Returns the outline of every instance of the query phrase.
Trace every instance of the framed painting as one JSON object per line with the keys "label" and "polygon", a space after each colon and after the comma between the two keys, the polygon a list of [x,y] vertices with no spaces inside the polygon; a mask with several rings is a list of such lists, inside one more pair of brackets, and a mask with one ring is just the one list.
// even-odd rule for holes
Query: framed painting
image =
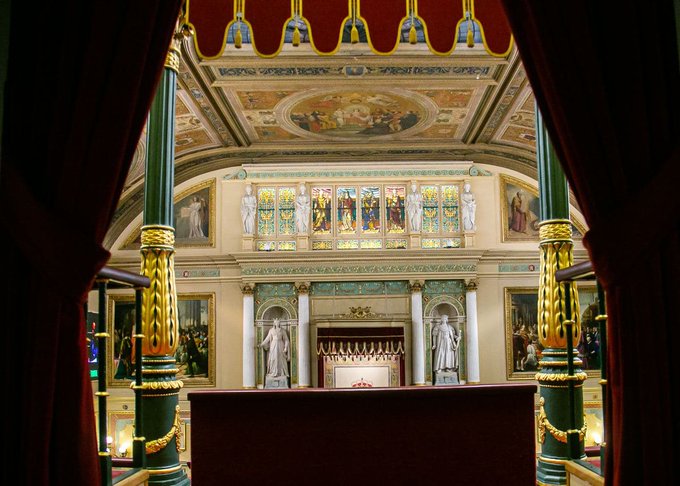
{"label": "framed painting", "polygon": [[[173,222],[175,230],[175,248],[187,248],[214,247],[216,227],[215,222],[215,178],[196,185],[176,195],[174,199]],[[141,245],[141,226],[132,232],[120,249],[124,250],[138,250]]]}
{"label": "framed painting", "polygon": [[542,348],[538,338],[537,313],[538,287],[529,287],[527,288],[505,288],[505,301],[504,305],[505,315],[506,350],[506,363],[507,379],[512,380],[533,380],[538,368],[538,362]]}
{"label": "framed painting", "polygon": [[[178,344],[175,354],[178,369],[177,378],[182,380],[186,387],[206,387],[215,386],[215,293],[178,294],[177,300],[178,316]],[[110,386],[129,386],[130,381],[134,379],[134,372],[132,336],[134,332],[135,312],[134,295],[109,295],[108,322],[112,345],[107,348],[107,380]]]}
{"label": "framed painting", "polygon": [[578,286],[581,330],[581,336],[578,344],[576,345],[579,357],[583,361],[582,369],[590,376],[600,376],[601,365],[600,340],[600,333],[599,322],[595,319],[599,313],[599,299],[596,286],[580,283]]}
{"label": "framed painting", "polygon": [[[502,235],[502,242],[525,241],[539,241],[540,203],[538,189],[524,182],[512,177],[501,175],[500,179]],[[580,239],[586,231],[585,226],[579,221],[572,218],[572,239]]]}

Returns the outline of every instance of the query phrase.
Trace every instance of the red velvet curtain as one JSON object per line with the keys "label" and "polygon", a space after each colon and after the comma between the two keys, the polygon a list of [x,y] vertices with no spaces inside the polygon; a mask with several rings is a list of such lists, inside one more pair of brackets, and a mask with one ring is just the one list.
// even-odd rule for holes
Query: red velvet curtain
{"label": "red velvet curtain", "polygon": [[20,485],[94,485],[100,483],[92,392],[88,370],[82,305],[96,273],[110,256],[101,246],[115,208],[160,75],[182,0],[121,0],[113,2],[72,1],[42,2],[12,1],[0,174],[0,233],[4,248],[2,253],[3,290],[1,295],[4,337],[4,399],[9,408],[3,422],[2,484],[16,484],[9,476],[18,473]]}
{"label": "red velvet curtain", "polygon": [[680,199],[675,192],[680,181],[680,73],[673,1],[643,2],[635,0],[620,0],[616,2],[578,1],[503,0],[516,41],[542,113],[571,186],[591,228],[584,240],[596,272],[607,290],[609,349],[608,357],[607,456],[605,471],[607,484],[677,484],[679,480],[680,366],[676,349],[680,336],[680,321],[675,307],[680,300]]}

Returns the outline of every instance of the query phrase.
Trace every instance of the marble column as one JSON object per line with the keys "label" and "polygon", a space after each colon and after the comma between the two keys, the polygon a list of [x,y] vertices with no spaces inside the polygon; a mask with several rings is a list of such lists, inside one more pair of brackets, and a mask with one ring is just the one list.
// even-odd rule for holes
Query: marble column
{"label": "marble column", "polygon": [[422,300],[422,291],[423,283],[419,281],[411,281],[409,287],[411,294],[412,348],[412,379],[415,386],[425,386],[425,360],[424,337],[423,309]]}
{"label": "marble column", "polygon": [[476,384],[480,382],[479,346],[478,333],[477,310],[477,283],[471,280],[466,283],[466,312],[467,316],[466,323],[466,331],[467,337],[466,341],[467,369],[467,384]]}
{"label": "marble column", "polygon": [[307,388],[311,386],[311,366],[310,343],[310,331],[309,327],[310,321],[309,294],[310,283],[305,282],[296,284],[298,299],[298,388]]}
{"label": "marble column", "polygon": [[243,295],[243,388],[248,389],[252,389],[256,388],[255,351],[255,333],[254,310],[254,284],[244,284],[241,288]]}

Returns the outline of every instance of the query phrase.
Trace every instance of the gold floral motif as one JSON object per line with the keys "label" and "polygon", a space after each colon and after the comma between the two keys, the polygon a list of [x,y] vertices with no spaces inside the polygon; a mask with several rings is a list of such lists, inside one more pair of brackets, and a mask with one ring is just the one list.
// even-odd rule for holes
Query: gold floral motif
{"label": "gold floral motif", "polygon": [[[541,397],[539,403],[540,407],[538,421],[538,439],[541,444],[545,443],[546,432],[546,428],[556,440],[562,443],[567,443],[568,432],[566,431],[562,431],[558,429],[550,423],[545,412],[545,401],[544,397]],[[584,415],[583,426],[580,430],[568,431],[570,432],[577,432],[579,437],[579,442],[583,441],[587,431],[587,423],[585,419],[585,413]]]}
{"label": "gold floral motif", "polygon": [[560,221],[541,225],[541,243],[540,280],[538,306],[538,327],[540,344],[546,348],[566,348],[566,321],[565,293],[569,291],[571,312],[574,322],[572,329],[572,335],[573,343],[578,343],[580,336],[580,322],[578,293],[573,282],[559,283],[554,279],[557,270],[571,266],[573,262],[573,244],[570,238],[556,237],[566,234],[566,226],[570,236],[571,228],[569,223],[562,220],[555,220]]}
{"label": "gold floral motif", "polygon": [[539,229],[539,236],[541,241],[550,240],[567,240],[571,241],[572,237],[572,233],[571,222],[567,220],[549,220],[541,223]]}
{"label": "gold floral motif", "polygon": [[141,273],[151,279],[150,287],[145,289],[142,295],[142,332],[148,338],[143,340],[142,349],[145,356],[173,356],[178,345],[177,306],[177,299],[175,287],[174,256],[174,249],[142,248],[141,252],[142,256]]}
{"label": "gold floral motif", "polygon": [[579,381],[585,381],[588,377],[586,372],[580,371],[571,376],[565,373],[542,373],[540,372],[535,375],[535,379],[538,381],[556,382]]}
{"label": "gold floral motif", "polygon": [[371,312],[371,307],[370,306],[366,307],[349,307],[350,312],[343,316],[350,319],[363,319],[372,318],[377,316],[375,313]]}
{"label": "gold floral motif", "polygon": [[130,388],[136,389],[151,390],[160,390],[181,389],[184,385],[183,381],[179,380],[174,380],[170,381],[145,382],[139,387],[134,384],[134,382],[131,383]]}
{"label": "gold floral motif", "polygon": [[173,247],[175,242],[175,236],[173,227],[158,225],[148,225],[142,227],[141,236],[141,247]]}
{"label": "gold floral motif", "polygon": [[176,405],[175,410],[175,414],[173,424],[168,432],[161,438],[149,441],[146,444],[146,454],[152,454],[158,452],[163,449],[169,444],[174,436],[176,440],[176,449],[178,453],[180,452],[181,430],[180,405]]}

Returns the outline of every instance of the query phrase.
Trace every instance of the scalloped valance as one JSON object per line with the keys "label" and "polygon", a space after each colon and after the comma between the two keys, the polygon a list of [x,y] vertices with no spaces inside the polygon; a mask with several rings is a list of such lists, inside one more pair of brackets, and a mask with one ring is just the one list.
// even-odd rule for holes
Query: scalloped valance
{"label": "scalloped valance", "polygon": [[[500,0],[187,0],[186,22],[193,28],[196,50],[202,59],[213,59],[221,56],[227,45],[227,32],[232,25],[247,24],[254,52],[261,57],[275,57],[284,45],[286,30],[291,23],[294,27],[292,42],[294,46],[299,45],[299,27],[306,26],[310,45],[315,52],[321,55],[332,55],[338,51],[342,42],[344,29],[348,22],[351,26],[351,43],[359,42],[357,27],[360,23],[365,30],[366,41],[373,52],[380,55],[389,55],[397,49],[405,21],[410,25],[409,43],[417,43],[415,24],[422,25],[424,40],[432,52],[439,55],[449,55],[455,50],[462,23],[468,25],[467,46],[475,45],[471,26],[473,22],[479,27],[482,42],[489,55],[506,56],[512,47],[513,37]],[[235,48],[241,46],[241,30],[237,29],[234,41]]]}

